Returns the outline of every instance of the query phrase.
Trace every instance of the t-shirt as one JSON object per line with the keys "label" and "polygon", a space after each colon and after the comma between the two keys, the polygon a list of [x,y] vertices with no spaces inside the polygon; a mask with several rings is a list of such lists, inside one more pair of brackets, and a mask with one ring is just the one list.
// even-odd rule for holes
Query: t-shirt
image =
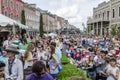
{"label": "t-shirt", "polygon": [[46,66],[46,61],[44,60],[47,60],[46,52],[45,51],[39,52],[41,51],[36,52],[38,53],[37,58],[39,60],[43,61],[43,62]]}
{"label": "t-shirt", "polygon": [[89,64],[88,67],[92,66],[92,68],[88,69],[89,72],[93,72],[96,71],[96,65],[94,64]]}
{"label": "t-shirt", "polygon": [[28,44],[23,45],[25,44],[20,44],[19,47],[20,49],[25,50],[27,49],[28,45]]}
{"label": "t-shirt", "polygon": [[62,53],[59,47],[56,47],[55,49],[55,53],[57,57],[58,60],[60,61],[62,57]]}
{"label": "t-shirt", "polygon": [[86,43],[85,39],[82,39],[82,44],[84,45]]}
{"label": "t-shirt", "polygon": [[[110,66],[108,70],[112,72],[111,73],[115,76],[117,75],[117,71],[119,71],[119,68],[117,67],[112,67],[111,65],[111,68]],[[112,75],[109,75],[107,78],[107,80],[115,80]]]}
{"label": "t-shirt", "polygon": [[55,80],[51,77],[53,76],[51,76],[47,73],[46,73],[41,77],[37,77],[33,74],[29,75],[26,79],[27,80]]}
{"label": "t-shirt", "polygon": [[12,44],[17,45],[18,45],[22,42],[18,39],[17,39],[13,41]]}
{"label": "t-shirt", "polygon": [[89,38],[88,41],[88,42],[91,46],[94,42],[94,39],[93,38]]}
{"label": "t-shirt", "polygon": [[6,39],[3,43],[4,48],[7,48],[9,45],[9,41],[7,40]]}
{"label": "t-shirt", "polygon": [[101,46],[104,46],[105,44],[105,42],[102,38],[99,42]]}
{"label": "t-shirt", "polygon": [[0,61],[6,62],[4,61],[8,60],[8,58],[4,56],[0,56]]}

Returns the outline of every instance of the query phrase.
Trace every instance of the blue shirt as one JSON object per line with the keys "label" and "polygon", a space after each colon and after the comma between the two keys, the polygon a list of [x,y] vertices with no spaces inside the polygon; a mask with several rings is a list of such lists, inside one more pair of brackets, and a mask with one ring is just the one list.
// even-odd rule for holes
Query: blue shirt
{"label": "blue shirt", "polygon": [[27,80],[55,80],[51,77],[53,76],[51,76],[47,73],[45,73],[45,75],[44,73],[42,77],[37,77],[33,74],[29,75],[26,79]]}
{"label": "blue shirt", "polygon": [[55,53],[58,60],[60,61],[62,56],[62,54],[60,53],[62,53],[59,47],[56,47],[55,49]]}
{"label": "blue shirt", "polygon": [[105,40],[103,39],[102,38],[99,42],[101,46],[104,46],[105,44]]}
{"label": "blue shirt", "polygon": [[52,59],[50,59],[48,63],[50,70],[50,74],[57,74],[59,71],[58,67],[54,70],[51,68],[56,65],[56,62]]}
{"label": "blue shirt", "polygon": [[0,56],[0,61],[6,62],[4,61],[8,60],[8,57]]}

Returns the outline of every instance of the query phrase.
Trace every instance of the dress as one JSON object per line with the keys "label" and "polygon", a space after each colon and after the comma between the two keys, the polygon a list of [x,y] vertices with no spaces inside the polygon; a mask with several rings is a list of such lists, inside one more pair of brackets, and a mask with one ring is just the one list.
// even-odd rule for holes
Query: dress
{"label": "dress", "polygon": [[[33,65],[33,61],[29,61],[25,60],[24,70],[25,69],[28,67]],[[28,58],[26,59],[33,59],[32,53],[30,51]]]}

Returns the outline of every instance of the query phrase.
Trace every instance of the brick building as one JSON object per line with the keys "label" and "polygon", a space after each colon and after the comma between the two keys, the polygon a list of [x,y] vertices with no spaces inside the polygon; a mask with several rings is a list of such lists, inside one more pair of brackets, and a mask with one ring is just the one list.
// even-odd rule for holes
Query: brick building
{"label": "brick building", "polygon": [[21,21],[21,11],[23,10],[24,2],[21,0],[0,0],[0,14],[2,14],[8,17],[10,17],[10,18],[15,20],[19,22]]}

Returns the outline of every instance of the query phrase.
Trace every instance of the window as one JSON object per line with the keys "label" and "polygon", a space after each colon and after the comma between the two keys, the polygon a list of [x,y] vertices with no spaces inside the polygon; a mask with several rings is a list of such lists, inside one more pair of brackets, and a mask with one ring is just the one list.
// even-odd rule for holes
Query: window
{"label": "window", "polygon": [[104,18],[104,12],[103,14],[103,20]]}
{"label": "window", "polygon": [[16,10],[18,10],[18,4],[16,4]]}
{"label": "window", "polygon": [[99,19],[101,15],[99,13]]}
{"label": "window", "polygon": [[7,16],[7,12],[5,10],[4,15]]}
{"label": "window", "polygon": [[13,17],[13,13],[11,13],[10,18],[12,18],[13,20],[14,15]]}
{"label": "window", "polygon": [[22,12],[23,8],[21,5],[21,10]]}
{"label": "window", "polygon": [[95,15],[95,18],[97,18],[97,15]]}
{"label": "window", "polygon": [[13,4],[12,0],[10,5],[11,9],[13,9]]}
{"label": "window", "polygon": [[113,9],[113,18],[115,18],[115,9]]}
{"label": "window", "polygon": [[109,11],[107,11],[107,19],[109,19]]}
{"label": "window", "polygon": [[5,6],[7,6],[7,0],[3,0],[4,7]]}
{"label": "window", "polygon": [[18,20],[18,15],[16,15],[16,20]]}
{"label": "window", "polygon": [[119,8],[119,18],[120,16],[120,6]]}
{"label": "window", "polygon": [[9,14],[10,19],[11,18],[11,14]]}

